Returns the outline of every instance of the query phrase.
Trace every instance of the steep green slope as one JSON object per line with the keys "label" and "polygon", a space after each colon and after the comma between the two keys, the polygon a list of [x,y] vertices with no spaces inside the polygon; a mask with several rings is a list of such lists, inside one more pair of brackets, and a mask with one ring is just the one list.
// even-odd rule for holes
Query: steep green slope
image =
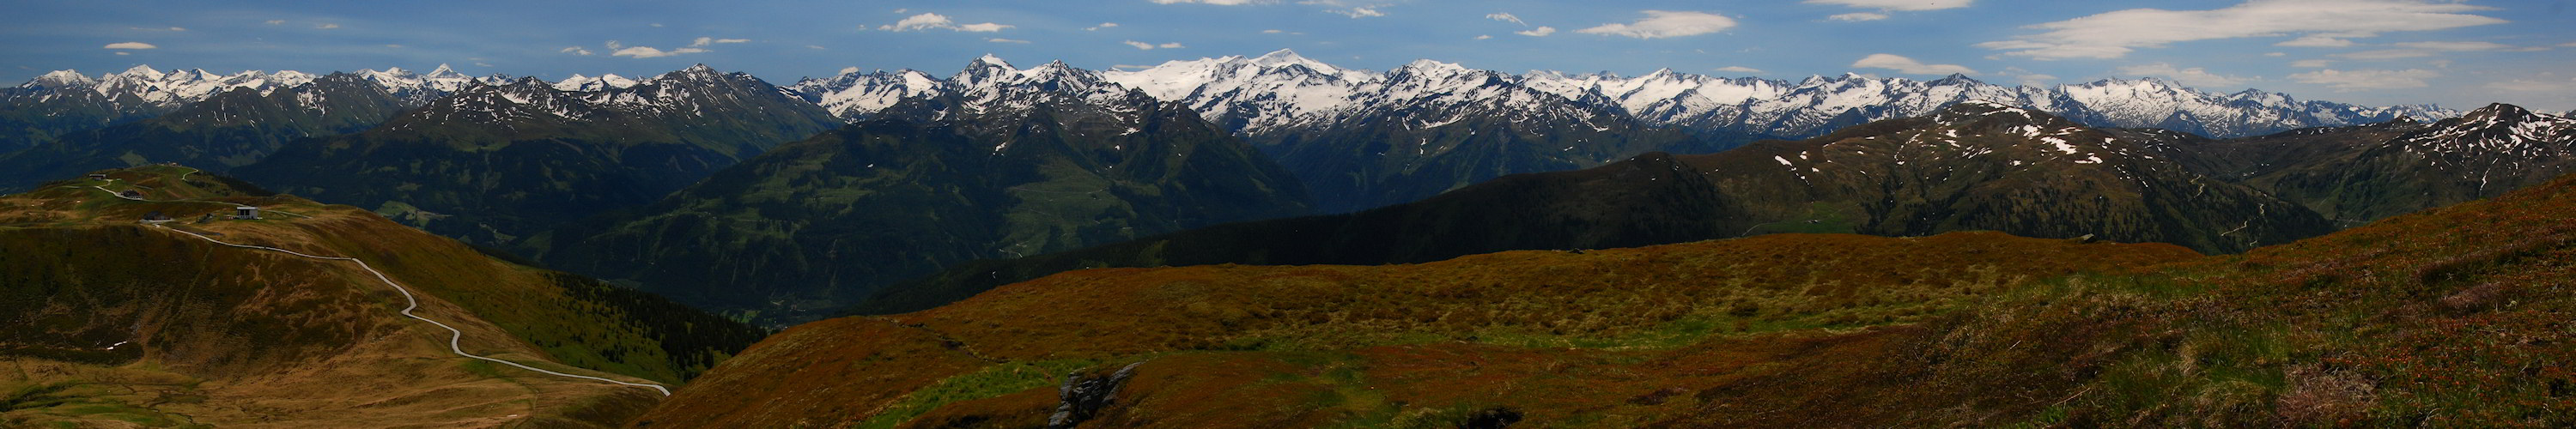
{"label": "steep green slope", "polygon": [[1303,194],[1288,176],[1253,150],[1180,107],[1129,94],[1108,102],[1045,97],[1023,110],[976,111],[972,101],[952,98],[912,103],[898,109],[946,112],[867,121],[780,148],[717,174],[650,207],[564,227],[543,260],[566,269],[624,281],[707,308],[754,312],[765,322],[805,321],[845,306],[886,283],[922,275],[954,262],[1061,250],[1216,223],[1290,215],[1304,211]]}
{"label": "steep green slope", "polygon": [[2059,238],[2089,237],[2122,242],[2168,242],[2207,252],[2236,252],[2332,231],[2315,213],[2247,187],[2197,174],[2140,143],[2043,113],[1974,101],[1951,106],[1931,116],[1875,122],[1800,142],[1759,143],[1723,153],[1684,158],[1701,169],[1728,194],[1748,203],[1747,217],[1770,223],[1755,231],[1797,231],[1802,223],[1849,225],[1844,232],[1905,236],[1961,230],[1997,230],[2025,236]]}
{"label": "steep green slope", "polygon": [[2246,182],[2307,206],[2343,224],[2355,225],[2414,211],[2499,195],[2576,171],[2576,119],[2531,112],[2512,105],[2496,104],[2429,125],[2377,125],[2343,138],[2346,142],[2336,153],[2281,163],[2276,171],[2260,172]]}
{"label": "steep green slope", "polygon": [[[1583,111],[1588,116],[1532,115],[1501,106],[1467,106],[1439,110],[1382,112],[1375,118],[1351,121],[1351,125],[1314,131],[1257,136],[1252,139],[1315,191],[1321,212],[1343,213],[1415,201],[1509,174],[1583,169],[1651,151],[1693,152],[1708,149],[1687,133],[1651,127],[1636,120],[1605,112]],[[1424,122],[1445,116],[1455,119],[1428,127]]]}
{"label": "steep green slope", "polygon": [[1084,249],[1016,258],[967,262],[926,277],[888,287],[852,310],[862,314],[891,314],[926,309],[972,296],[995,286],[1084,268],[1178,266],[1236,263],[1268,265],[1417,263],[1510,249],[1585,249],[1641,246],[1688,238],[1731,236],[1754,226],[1737,215],[1737,206],[1702,175],[1668,155],[1653,153],[1605,166],[1577,171],[1507,176],[1419,202],[1352,213],[1227,224]]}

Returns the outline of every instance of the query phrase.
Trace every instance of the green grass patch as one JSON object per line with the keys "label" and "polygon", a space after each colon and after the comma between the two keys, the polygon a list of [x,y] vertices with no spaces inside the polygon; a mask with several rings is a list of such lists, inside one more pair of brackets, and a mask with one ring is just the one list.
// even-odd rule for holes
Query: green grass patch
{"label": "green grass patch", "polygon": [[989,366],[975,372],[949,377],[933,385],[913,392],[876,415],[853,427],[868,429],[882,429],[891,428],[947,404],[963,401],[990,398],[1033,389],[1060,386],[1066,375],[1076,370],[1096,365],[1098,361],[1084,360],[1049,360],[1029,362],[1012,362]]}

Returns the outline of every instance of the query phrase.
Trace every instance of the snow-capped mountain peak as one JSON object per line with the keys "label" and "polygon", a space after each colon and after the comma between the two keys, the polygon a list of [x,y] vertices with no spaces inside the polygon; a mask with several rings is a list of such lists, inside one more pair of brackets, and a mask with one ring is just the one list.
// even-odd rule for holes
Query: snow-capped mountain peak
{"label": "snow-capped mountain peak", "polygon": [[553,87],[559,90],[572,91],[593,92],[611,89],[620,89],[632,87],[640,82],[614,74],[606,74],[596,77],[592,77],[576,74],[553,84]]}
{"label": "snow-capped mountain peak", "polygon": [[2418,132],[2396,142],[2410,151],[2429,152],[2452,158],[2475,157],[2537,158],[2547,156],[2576,154],[2576,123],[2576,119],[2532,112],[2517,106],[2497,103],[2439,122],[2432,128]]}
{"label": "snow-capped mountain peak", "polygon": [[148,79],[162,79],[167,74],[148,65],[142,65],[140,64],[117,74],[121,76],[138,77]]}
{"label": "snow-capped mountain peak", "polygon": [[468,76],[454,70],[450,65],[442,63],[435,68],[430,72],[424,75],[425,78],[434,79],[470,78]]}
{"label": "snow-capped mountain peak", "polygon": [[1304,67],[1315,72],[1334,75],[1343,74],[1344,70],[1332,65],[1304,57],[1289,49],[1280,49],[1249,60],[1252,64],[1267,68],[1283,68],[1291,65]]}
{"label": "snow-capped mountain peak", "polygon": [[24,87],[45,86],[49,87],[82,86],[95,84],[97,81],[74,70],[57,70],[40,76],[20,86]]}
{"label": "snow-capped mountain peak", "polygon": [[1426,59],[1417,59],[1393,70],[1390,74],[1410,74],[1424,76],[1448,76],[1471,73],[1481,71],[1470,69],[1459,64]]}

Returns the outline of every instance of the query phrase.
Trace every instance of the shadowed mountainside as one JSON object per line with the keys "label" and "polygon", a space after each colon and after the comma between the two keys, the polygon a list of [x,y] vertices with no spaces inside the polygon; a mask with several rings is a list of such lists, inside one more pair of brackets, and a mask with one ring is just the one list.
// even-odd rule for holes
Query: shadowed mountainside
{"label": "shadowed mountainside", "polygon": [[1418,262],[1493,251],[1631,246],[1786,232],[1824,232],[1916,237],[1950,231],[1991,230],[2036,237],[2175,243],[2206,252],[2232,252],[2331,231],[2314,213],[2247,187],[2197,174],[2139,141],[2080,126],[2044,113],[1973,101],[1952,106],[1932,116],[1873,122],[1802,142],[1767,141],[1716,154],[1679,156],[1652,154],[1589,170],[1511,176],[1421,201],[1349,215],[1300,218],[1225,225],[1063,253],[962,264],[926,278],[889,287],[853,310],[866,315],[914,311],[958,300],[999,285],[1082,268],[1217,264],[1373,264]]}

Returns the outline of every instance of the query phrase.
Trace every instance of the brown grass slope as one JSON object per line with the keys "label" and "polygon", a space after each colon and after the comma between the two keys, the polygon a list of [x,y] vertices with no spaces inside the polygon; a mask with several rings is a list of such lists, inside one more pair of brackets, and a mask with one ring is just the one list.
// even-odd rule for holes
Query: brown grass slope
{"label": "brown grass slope", "polygon": [[1982,232],[1918,238],[1795,234],[1590,252],[1522,251],[1471,256],[1418,265],[1269,267],[1232,265],[1077,271],[1004,287],[940,309],[887,317],[837,319],[791,329],[727,362],[639,421],[653,427],[845,426],[1038,426],[1055,409],[1058,384],[1068,369],[1101,372],[1144,361],[1117,401],[1091,424],[1099,426],[1210,427],[1446,424],[1509,412],[1530,422],[1557,425],[1635,424],[1688,411],[1689,396],[1656,392],[1743,377],[1783,353],[1883,336],[1887,326],[1914,323],[1966,308],[1981,296],[2009,292],[2049,276],[2192,259],[2197,253],[2165,244],[2087,244]]}
{"label": "brown grass slope", "polygon": [[[794,419],[816,425],[872,427],[1029,427],[1045,425],[1068,371],[1090,379],[1141,361],[1110,402],[1078,425],[1093,427],[1440,427],[1510,424],[1543,427],[2012,427],[2335,426],[2565,427],[2576,423],[2576,298],[2576,176],[2502,196],[2399,217],[2355,229],[2238,255],[2198,257],[2165,245],[2087,245],[1974,232],[1908,239],[1829,235],[1786,235],[1586,253],[1510,252],[1409,266],[1199,267],[1078,271],[1008,286],[930,312],[848,319],[784,333],[712,372],[708,379],[767,381],[695,384],[648,415],[658,425],[742,425]],[[870,383],[767,372],[829,357]],[[837,403],[837,410],[772,407],[783,400]]]}
{"label": "brown grass slope", "polygon": [[[170,228],[217,234],[225,241],[360,258],[420,295],[422,315],[464,330],[466,351],[560,371],[671,384],[725,356],[674,356],[659,341],[673,337],[628,317],[633,309],[578,287],[580,279],[496,260],[462,244],[401,226],[359,209],[273,195],[183,167],[151,166],[106,171],[113,180],[58,181],[28,193],[0,199],[0,296],[0,393],[0,426],[49,424],[74,427],[185,427],[199,425],[266,427],[477,427],[521,425],[576,427],[623,420],[659,399],[651,390],[545,375],[450,355],[447,330],[398,316],[402,298],[354,264],[214,245]],[[205,213],[229,214],[236,203],[265,207],[267,220],[196,222]],[[154,211],[182,220],[163,229],[134,222]],[[153,202],[122,200],[92,186],[140,193]]]}

